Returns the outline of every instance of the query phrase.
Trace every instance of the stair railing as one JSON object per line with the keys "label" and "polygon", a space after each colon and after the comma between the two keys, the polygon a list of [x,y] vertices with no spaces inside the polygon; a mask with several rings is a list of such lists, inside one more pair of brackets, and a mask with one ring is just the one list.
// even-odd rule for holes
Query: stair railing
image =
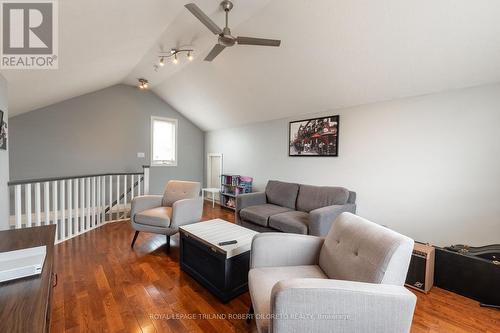
{"label": "stair railing", "polygon": [[74,176],[12,181],[8,183],[11,196],[11,213],[9,221],[9,228],[15,229],[52,224],[56,224],[56,244],[94,229],[108,223],[128,218],[129,204],[134,197],[149,193],[149,166],[144,166],[142,172],[131,172],[109,173]]}

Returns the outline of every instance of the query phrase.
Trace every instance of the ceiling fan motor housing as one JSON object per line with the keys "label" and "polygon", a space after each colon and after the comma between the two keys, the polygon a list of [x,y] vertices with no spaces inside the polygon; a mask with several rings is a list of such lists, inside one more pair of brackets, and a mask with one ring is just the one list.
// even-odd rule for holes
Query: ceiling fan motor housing
{"label": "ceiling fan motor housing", "polygon": [[233,8],[233,4],[232,2],[228,0],[225,0],[221,2],[221,7],[222,7],[224,11],[228,12],[229,11]]}
{"label": "ceiling fan motor housing", "polygon": [[222,34],[219,35],[219,44],[223,45],[227,47],[233,46],[236,42],[236,38],[231,35],[231,32],[229,28],[228,27],[224,27],[223,30]]}

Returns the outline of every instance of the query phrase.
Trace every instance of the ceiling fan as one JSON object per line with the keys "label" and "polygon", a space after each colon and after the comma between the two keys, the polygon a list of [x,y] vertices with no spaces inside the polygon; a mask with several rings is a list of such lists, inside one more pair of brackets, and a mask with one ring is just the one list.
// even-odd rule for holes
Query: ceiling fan
{"label": "ceiling fan", "polygon": [[204,61],[211,61],[227,47],[230,47],[236,44],[245,45],[273,46],[277,47],[280,46],[281,41],[279,40],[248,37],[235,37],[231,35],[230,29],[228,26],[228,17],[229,13],[233,7],[233,3],[228,0],[223,0],[220,5],[225,12],[225,27],[222,29],[207,16],[196,4],[192,3],[186,4],[185,7],[213,33],[219,36],[218,38],[218,42],[212,49],[209,54],[205,57]]}

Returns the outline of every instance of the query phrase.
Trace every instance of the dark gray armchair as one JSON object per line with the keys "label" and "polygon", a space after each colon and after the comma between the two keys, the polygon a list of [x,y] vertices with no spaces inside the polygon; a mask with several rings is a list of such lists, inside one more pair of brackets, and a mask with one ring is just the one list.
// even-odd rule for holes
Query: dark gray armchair
{"label": "dark gray armchair", "polygon": [[166,186],[165,191],[163,195],[147,195],[136,197],[132,200],[131,207],[131,225],[136,231],[131,244],[132,249],[140,231],[166,235],[167,245],[167,253],[170,249],[170,236],[178,232],[179,226],[197,222],[201,220],[203,209],[203,200],[200,194],[201,186],[199,182],[177,181],[169,181]]}

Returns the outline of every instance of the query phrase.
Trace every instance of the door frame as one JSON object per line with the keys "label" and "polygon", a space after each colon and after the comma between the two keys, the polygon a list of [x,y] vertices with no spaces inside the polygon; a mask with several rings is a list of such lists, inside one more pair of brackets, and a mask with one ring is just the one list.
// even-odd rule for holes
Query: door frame
{"label": "door frame", "polygon": [[221,176],[223,173],[223,154],[221,153],[208,153],[207,156],[207,187],[213,187],[209,185],[209,181],[211,178],[212,167],[210,162],[212,157],[220,157],[220,170]]}

